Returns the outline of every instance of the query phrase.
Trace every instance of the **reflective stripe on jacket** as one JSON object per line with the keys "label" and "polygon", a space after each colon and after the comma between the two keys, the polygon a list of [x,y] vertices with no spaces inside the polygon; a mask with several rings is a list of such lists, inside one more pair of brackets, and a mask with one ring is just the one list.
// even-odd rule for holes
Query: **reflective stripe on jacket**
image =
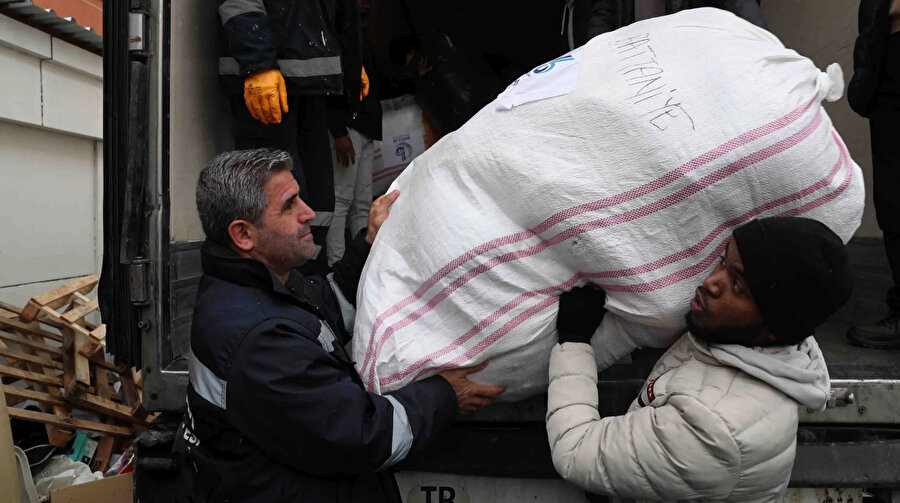
{"label": "reflective stripe on jacket", "polygon": [[227,95],[243,95],[243,80],[257,70],[278,68],[285,80],[289,94],[339,94],[343,91],[341,61],[341,46],[334,29],[335,9],[334,0],[220,0],[218,12],[223,29],[219,44],[219,76]]}

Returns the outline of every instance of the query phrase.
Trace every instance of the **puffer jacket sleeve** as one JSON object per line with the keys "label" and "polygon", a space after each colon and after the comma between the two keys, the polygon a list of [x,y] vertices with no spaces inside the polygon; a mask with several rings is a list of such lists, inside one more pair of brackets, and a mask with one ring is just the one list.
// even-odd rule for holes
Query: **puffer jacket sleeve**
{"label": "puffer jacket sleeve", "polygon": [[250,442],[278,461],[304,473],[321,476],[355,475],[375,472],[422,448],[433,434],[451,423],[457,404],[452,388],[445,379],[437,377],[420,381],[389,396],[381,396],[365,391],[353,378],[353,364],[335,358],[304,332],[312,330],[292,320],[270,318],[246,336],[235,355],[228,378],[226,412],[230,420]]}
{"label": "puffer jacket sleeve", "polygon": [[659,407],[647,406],[621,416],[601,418],[598,412],[597,372],[592,348],[588,344],[566,343],[555,347],[551,354],[547,428],[554,466],[563,478],[591,492],[627,498],[654,499],[726,499],[737,483],[741,460],[738,448],[722,418],[693,397],[682,395],[671,396],[667,403]]}
{"label": "puffer jacket sleeve", "polygon": [[632,321],[619,314],[615,307],[607,305],[607,311],[601,323],[591,340],[591,345],[598,351],[595,355],[598,368],[602,370],[610,366],[636,349],[643,347],[669,347],[680,334],[669,328],[655,327],[649,324]]}
{"label": "puffer jacket sleeve", "polygon": [[238,63],[241,77],[245,77],[259,70],[278,68],[277,59],[277,51],[269,21],[264,0],[220,0],[218,9],[220,20],[226,32],[231,53]]}

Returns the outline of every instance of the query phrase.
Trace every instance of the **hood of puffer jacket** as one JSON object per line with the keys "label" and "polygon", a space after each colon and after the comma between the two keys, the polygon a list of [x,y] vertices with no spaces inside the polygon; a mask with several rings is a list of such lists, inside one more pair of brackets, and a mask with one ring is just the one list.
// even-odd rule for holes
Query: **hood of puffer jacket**
{"label": "hood of puffer jacket", "polygon": [[820,348],[812,335],[797,345],[764,347],[750,347],[733,344],[711,344],[708,351],[722,363],[736,368],[771,385],[805,406],[820,411],[824,409],[830,393],[830,380],[826,364]]}

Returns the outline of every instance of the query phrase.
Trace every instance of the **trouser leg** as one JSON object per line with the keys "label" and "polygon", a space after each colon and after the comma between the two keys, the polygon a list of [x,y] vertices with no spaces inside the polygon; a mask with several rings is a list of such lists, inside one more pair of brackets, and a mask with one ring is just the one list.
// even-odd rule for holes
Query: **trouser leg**
{"label": "trouser leg", "polygon": [[307,195],[307,185],[298,154],[297,135],[297,112],[295,111],[296,99],[289,99],[289,112],[283,113],[281,124],[265,125],[253,118],[246,107],[243,97],[232,97],[230,101],[233,118],[233,130],[236,149],[240,150],[260,148],[272,148],[286,151],[291,155],[293,162],[293,173],[300,187],[300,197],[305,200]]}
{"label": "trouser leg", "polygon": [[334,191],[332,157],[327,124],[325,96],[303,96],[298,98],[297,142],[298,154],[308,188],[308,197],[304,200],[317,214],[316,219],[311,223],[313,239],[319,251],[315,258],[311,260],[300,269],[306,274],[324,274],[328,272],[326,243],[328,230],[334,208]]}
{"label": "trouser leg", "polygon": [[894,34],[890,40],[874,109],[870,117],[870,125],[873,168],[873,197],[878,225],[883,231],[885,248],[894,283],[887,296],[888,307],[893,311],[900,313],[900,246],[900,140],[900,70],[900,34]]}
{"label": "trouser leg", "polygon": [[360,231],[368,226],[368,216],[372,201],[372,176],[374,161],[374,140],[360,134],[362,144],[357,155],[358,164],[352,204],[349,218],[351,235],[356,236]]}
{"label": "trouser leg", "polygon": [[344,237],[348,214],[351,208],[357,176],[357,172],[359,164],[363,138],[356,130],[348,129],[348,134],[356,154],[355,160],[344,166],[339,163],[337,158],[333,154],[334,184],[334,211],[327,235],[327,243],[328,263],[330,267],[343,256],[345,249],[345,241]]}
{"label": "trouser leg", "polygon": [[893,278],[894,285],[888,290],[886,301],[889,308],[892,313],[900,314],[900,283],[900,232],[884,230],[883,234],[884,238],[884,243]]}

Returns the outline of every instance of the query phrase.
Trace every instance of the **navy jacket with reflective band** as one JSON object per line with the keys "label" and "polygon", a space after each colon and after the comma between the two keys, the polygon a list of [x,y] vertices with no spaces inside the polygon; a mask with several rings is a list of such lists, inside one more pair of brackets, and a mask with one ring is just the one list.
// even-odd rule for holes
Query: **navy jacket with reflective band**
{"label": "navy jacket with reflective band", "polygon": [[[260,262],[239,256],[230,250],[208,242],[202,247],[202,276],[194,314],[191,339],[191,380],[187,396],[188,407],[180,440],[191,456],[197,471],[197,501],[223,502],[378,501],[400,501],[394,478],[388,471],[376,472],[399,454],[418,452],[433,434],[451,422],[458,404],[449,382],[435,375],[384,397],[366,391],[343,345],[349,338],[341,313],[345,299],[355,299],[358,280],[368,249],[360,234],[337,265],[331,281],[320,277],[306,278],[294,271],[284,285]],[[332,285],[339,286],[339,297]]]}
{"label": "navy jacket with reflective band", "polygon": [[219,43],[219,76],[226,94],[234,96],[243,95],[243,80],[253,72],[264,69],[280,69],[290,94],[340,94],[343,89],[341,63],[341,45],[335,32],[336,0],[219,0],[219,19],[223,28]]}

